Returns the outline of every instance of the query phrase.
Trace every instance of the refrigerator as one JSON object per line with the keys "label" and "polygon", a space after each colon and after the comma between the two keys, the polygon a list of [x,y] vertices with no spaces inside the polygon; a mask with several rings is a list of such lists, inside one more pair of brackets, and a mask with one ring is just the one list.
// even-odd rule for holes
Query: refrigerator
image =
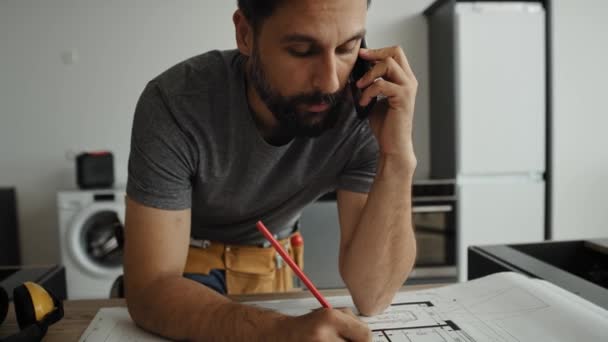
{"label": "refrigerator", "polygon": [[542,2],[492,2],[438,1],[425,11],[429,30],[431,178],[452,178],[456,180],[457,216],[457,263],[459,280],[467,280],[467,247],[474,245],[535,242],[544,240],[545,233],[546,97],[546,37],[545,10]]}

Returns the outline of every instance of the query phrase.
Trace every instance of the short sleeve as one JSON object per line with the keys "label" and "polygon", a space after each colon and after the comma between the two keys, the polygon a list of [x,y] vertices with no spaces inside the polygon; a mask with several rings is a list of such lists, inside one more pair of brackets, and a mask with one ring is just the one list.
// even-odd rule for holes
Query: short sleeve
{"label": "short sleeve", "polygon": [[130,198],[144,205],[161,209],[174,210],[191,208],[192,180],[197,168],[197,150],[193,140],[188,137],[168,102],[167,97],[156,83],[151,82],[146,87],[140,97],[136,107],[133,123],[128,168],[127,193]]}
{"label": "short sleeve", "polygon": [[359,132],[353,152],[352,156],[345,167],[343,171],[338,178],[338,189],[347,190],[355,192],[366,193],[370,191],[376,172],[379,150],[377,142],[368,123],[359,126]]}

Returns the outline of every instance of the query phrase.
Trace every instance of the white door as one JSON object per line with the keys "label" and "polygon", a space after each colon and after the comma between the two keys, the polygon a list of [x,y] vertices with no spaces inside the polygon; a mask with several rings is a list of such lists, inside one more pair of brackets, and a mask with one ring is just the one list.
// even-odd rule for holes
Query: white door
{"label": "white door", "polygon": [[457,132],[458,156],[458,173],[466,175],[495,174],[505,174],[521,172],[543,172],[545,167],[545,30],[544,12],[540,4],[487,3],[458,3],[456,7]]}
{"label": "white door", "polygon": [[474,245],[508,244],[515,243],[540,242],[544,240],[544,201],[545,185],[543,180],[530,177],[488,177],[476,179],[465,179],[459,180],[458,191],[458,198],[457,227],[459,278],[464,281],[467,276],[467,247]]}

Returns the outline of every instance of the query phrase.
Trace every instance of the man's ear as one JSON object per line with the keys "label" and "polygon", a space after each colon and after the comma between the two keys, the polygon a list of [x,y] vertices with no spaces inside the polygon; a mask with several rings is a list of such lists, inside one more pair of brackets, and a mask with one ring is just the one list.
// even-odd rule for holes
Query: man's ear
{"label": "man's ear", "polygon": [[241,53],[246,56],[250,56],[252,52],[253,48],[253,39],[254,35],[253,28],[247,19],[242,11],[239,9],[234,12],[233,17],[233,22],[235,26],[235,29],[237,46]]}

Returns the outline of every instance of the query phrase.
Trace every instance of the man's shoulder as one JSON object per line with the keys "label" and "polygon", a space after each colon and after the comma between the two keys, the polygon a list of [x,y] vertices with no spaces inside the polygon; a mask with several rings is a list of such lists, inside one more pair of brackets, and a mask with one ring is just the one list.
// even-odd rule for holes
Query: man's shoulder
{"label": "man's shoulder", "polygon": [[176,64],[155,77],[151,82],[157,85],[166,95],[173,96],[195,94],[208,91],[216,88],[220,82],[227,82],[231,77],[232,70],[235,66],[235,61],[239,56],[238,50],[212,50],[189,58]]}

